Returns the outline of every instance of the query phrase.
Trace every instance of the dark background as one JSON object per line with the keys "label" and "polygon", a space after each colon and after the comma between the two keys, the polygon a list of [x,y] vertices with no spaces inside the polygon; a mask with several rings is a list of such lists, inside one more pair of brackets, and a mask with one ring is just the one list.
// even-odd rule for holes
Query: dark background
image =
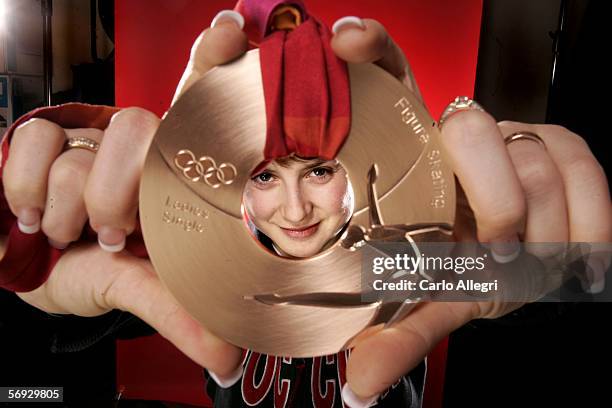
{"label": "dark background", "polygon": [[[560,124],[584,137],[610,178],[609,117],[607,105],[609,66],[608,61],[610,20],[609,1],[510,0],[485,0],[484,5],[475,94],[475,99],[497,118],[527,122]],[[612,362],[610,327],[611,303],[559,304],[535,304],[527,306],[514,315],[494,321],[475,321],[455,332],[450,338],[444,400],[447,407],[480,406],[547,406],[612,407],[608,368]]]}

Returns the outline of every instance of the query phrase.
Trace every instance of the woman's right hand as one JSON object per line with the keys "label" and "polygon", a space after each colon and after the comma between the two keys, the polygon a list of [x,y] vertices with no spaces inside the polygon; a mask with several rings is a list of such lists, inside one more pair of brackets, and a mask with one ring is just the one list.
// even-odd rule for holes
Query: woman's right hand
{"label": "woman's right hand", "polygon": [[[131,312],[149,324],[198,364],[209,369],[221,384],[236,377],[236,371],[240,369],[241,350],[217,338],[198,323],[181,307],[158,278],[150,262],[136,257],[123,250],[126,237],[137,227],[138,189],[147,152],[160,121],[154,114],[139,108],[128,108],[115,113],[107,129],[65,129],[45,119],[32,119],[15,129],[2,179],[6,198],[22,232],[34,233],[42,229],[52,246],[62,249],[67,247],[44,284],[31,292],[17,294],[26,302],[46,312],[95,317],[114,309]],[[210,69],[239,57],[247,50],[248,42],[239,19],[235,21],[235,15],[225,13],[214,20],[213,26],[202,33],[194,44],[186,70],[178,86],[173,102]],[[62,150],[69,137],[84,137],[95,140],[100,145],[97,153],[77,148]],[[97,233],[99,245],[76,243],[87,221]]]}

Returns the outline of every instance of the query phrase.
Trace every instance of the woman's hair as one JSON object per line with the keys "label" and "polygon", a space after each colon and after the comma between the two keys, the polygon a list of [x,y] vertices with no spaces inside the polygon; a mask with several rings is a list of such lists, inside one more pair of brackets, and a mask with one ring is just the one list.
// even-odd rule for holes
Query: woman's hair
{"label": "woman's hair", "polygon": [[280,166],[285,167],[289,167],[291,163],[292,162],[305,163],[309,162],[313,160],[317,160],[320,158],[305,158],[295,155],[295,152],[290,155],[275,159],[275,160]]}
{"label": "woman's hair", "polygon": [[[317,162],[317,161],[321,164],[327,162],[327,160],[318,157],[306,158],[298,156],[293,153],[291,155],[278,158],[274,160],[279,165],[282,167],[290,167],[292,162],[303,163],[308,163],[313,161]],[[333,160],[337,163],[338,164],[337,160]]]}

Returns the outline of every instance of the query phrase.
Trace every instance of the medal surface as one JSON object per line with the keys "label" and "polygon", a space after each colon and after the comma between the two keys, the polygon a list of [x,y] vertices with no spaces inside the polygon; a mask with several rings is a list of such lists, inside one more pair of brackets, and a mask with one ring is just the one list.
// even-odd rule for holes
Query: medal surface
{"label": "medal surface", "polygon": [[242,214],[242,198],[245,185],[256,166],[262,162],[266,133],[265,105],[258,51],[254,49],[237,61],[211,70],[178,100],[161,123],[147,156],[140,192],[140,218],[147,250],[159,277],[185,309],[206,328],[235,345],[270,355],[309,357],[336,353],[365,328],[388,320],[395,310],[387,310],[381,302],[354,302],[362,294],[362,247],[367,241],[388,240],[447,240],[454,221],[455,205],[454,177],[441,150],[438,127],[423,107],[403,84],[373,64],[349,65],[352,110],[351,131],[337,158],[347,172],[354,191],[355,211],[344,233],[334,245],[314,257],[303,259],[282,258],[270,252],[254,239],[247,227]]}

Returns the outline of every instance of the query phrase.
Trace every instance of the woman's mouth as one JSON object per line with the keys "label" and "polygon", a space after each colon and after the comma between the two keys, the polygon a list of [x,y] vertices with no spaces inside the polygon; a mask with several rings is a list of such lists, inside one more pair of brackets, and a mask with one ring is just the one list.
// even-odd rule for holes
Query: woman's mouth
{"label": "woman's mouth", "polygon": [[295,239],[300,239],[307,238],[313,235],[317,232],[320,222],[306,227],[300,228],[286,228],[280,227],[283,232],[289,237]]}

